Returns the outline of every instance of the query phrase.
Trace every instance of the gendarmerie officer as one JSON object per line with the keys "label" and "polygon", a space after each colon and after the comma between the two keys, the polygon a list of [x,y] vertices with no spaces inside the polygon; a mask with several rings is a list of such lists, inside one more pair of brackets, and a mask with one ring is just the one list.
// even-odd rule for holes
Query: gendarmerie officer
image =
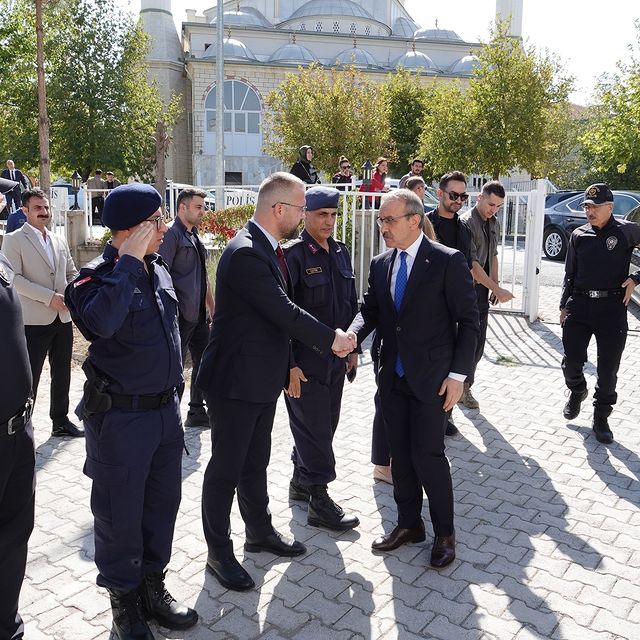
{"label": "gendarmerie officer", "polygon": [[32,377],[26,342],[20,301],[13,285],[14,272],[7,259],[0,254],[0,333],[3,345],[0,360],[0,478],[0,639],[17,640],[23,638],[24,626],[18,611],[18,602],[25,571],[28,541],[34,525],[34,475],[35,459],[32,424],[30,419],[32,407],[31,397]]}
{"label": "gendarmerie officer", "polygon": [[144,617],[153,618],[168,629],[185,629],[197,623],[197,612],[176,603],[164,586],[164,572],[170,558],[175,521],[181,497],[181,459],[184,439],[176,388],[183,383],[177,313],[177,299],[169,272],[157,251],[167,229],[161,213],[161,197],[152,186],[134,183],[114,188],[105,200],[102,222],[114,232],[102,255],[84,268],[66,290],[66,303],[77,326],[91,344],[84,368],[87,378],[84,396],[76,411],[85,424],[87,456],[84,471],[93,480],[91,505],[94,516],[95,559],[99,572],[97,584],[109,590],[114,617],[113,634],[118,640],[153,639]]}
{"label": "gendarmerie officer", "polygon": [[[345,360],[332,354],[318,355],[312,348],[293,340],[289,387],[285,397],[294,444],[292,459],[294,468],[288,496],[294,500],[308,501],[308,524],[336,530],[348,530],[360,524],[356,516],[347,513],[328,496],[327,484],[336,478],[332,441],[339,421],[344,381],[347,370],[355,372],[357,365],[357,353],[349,354],[345,367]],[[340,193],[336,188],[318,186],[307,189],[305,196],[306,211],[304,228],[299,238],[288,243],[284,249],[296,303],[326,325],[346,329],[358,311],[353,268],[346,246],[332,238]]]}
{"label": "gendarmerie officer", "polygon": [[615,218],[612,214],[614,197],[607,184],[599,183],[586,188],[583,206],[589,222],[573,231],[568,245],[563,288],[560,304],[560,320],[563,330],[564,355],[562,368],[570,395],[562,413],[567,420],[578,416],[581,403],[588,395],[583,369],[591,336],[595,336],[597,343],[597,381],[594,396],[594,413],[592,425],[597,441],[604,443],[613,442],[613,435],[608,424],[608,418],[617,399],[616,388],[617,374],[627,335],[627,305],[634,288],[640,281],[640,270],[629,277],[629,268],[632,251],[640,242],[640,225]]}

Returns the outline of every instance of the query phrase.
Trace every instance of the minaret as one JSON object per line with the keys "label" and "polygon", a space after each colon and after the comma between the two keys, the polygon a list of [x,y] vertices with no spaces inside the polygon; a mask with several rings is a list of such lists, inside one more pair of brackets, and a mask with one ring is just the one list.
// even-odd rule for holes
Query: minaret
{"label": "minaret", "polygon": [[510,20],[509,36],[522,38],[523,6],[523,0],[496,0],[496,19],[505,20]]}
{"label": "minaret", "polygon": [[183,114],[173,129],[173,142],[166,163],[166,176],[176,182],[191,183],[191,139],[187,131],[187,112],[190,108],[191,101],[190,88],[184,77],[184,54],[171,9],[171,0],[141,0],[140,17],[145,31],[150,37],[150,48],[147,58],[149,82],[156,82],[161,97],[166,105],[173,94],[181,94]]}

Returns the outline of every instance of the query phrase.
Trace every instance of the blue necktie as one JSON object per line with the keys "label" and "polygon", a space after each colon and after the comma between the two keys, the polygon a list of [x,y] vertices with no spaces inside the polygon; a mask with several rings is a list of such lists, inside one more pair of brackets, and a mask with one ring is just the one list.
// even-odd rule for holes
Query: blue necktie
{"label": "blue necktie", "polygon": [[[400,309],[407,284],[407,267],[406,263],[407,253],[403,250],[400,254],[400,265],[396,276],[394,296],[394,304],[396,311],[399,311]],[[405,377],[404,369],[398,352],[395,365],[395,372],[400,377]]]}

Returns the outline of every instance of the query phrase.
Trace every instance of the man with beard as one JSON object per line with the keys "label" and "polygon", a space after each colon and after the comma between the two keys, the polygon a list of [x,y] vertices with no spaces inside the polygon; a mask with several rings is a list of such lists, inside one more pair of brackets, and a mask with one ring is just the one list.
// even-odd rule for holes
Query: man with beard
{"label": "man with beard", "polygon": [[197,383],[203,390],[209,411],[212,434],[212,454],[205,473],[202,502],[204,532],[208,548],[207,568],[224,587],[241,591],[253,588],[255,583],[234,556],[230,532],[230,514],[236,488],[240,510],[246,529],[245,552],[267,551],[279,556],[291,557],[306,553],[305,545],[283,536],[274,529],[268,508],[267,477],[266,471],[270,456],[271,434],[278,395],[288,384],[291,337],[305,344],[320,355],[332,352],[343,358],[355,348],[355,336],[327,327],[291,301],[292,287],[280,240],[294,238],[306,207],[304,182],[288,173],[275,173],[263,181],[260,187],[254,216],[226,247],[220,259],[216,277],[214,318],[209,343],[202,357]]}

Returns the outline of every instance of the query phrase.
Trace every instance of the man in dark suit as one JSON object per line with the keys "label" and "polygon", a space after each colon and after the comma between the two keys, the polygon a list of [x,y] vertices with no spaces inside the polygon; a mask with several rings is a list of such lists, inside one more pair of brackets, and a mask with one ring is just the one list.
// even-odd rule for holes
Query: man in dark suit
{"label": "man in dark suit", "polygon": [[6,192],[7,207],[9,212],[10,212],[21,207],[21,192],[20,185],[22,185],[26,191],[28,188],[28,183],[25,176],[20,170],[16,169],[13,160],[7,160],[6,165],[7,168],[3,170],[0,177],[19,183],[11,191]]}
{"label": "man in dark suit", "polygon": [[236,590],[250,590],[255,583],[235,558],[230,533],[230,513],[236,488],[246,531],[245,552],[268,551],[280,556],[292,557],[307,551],[301,543],[284,537],[274,529],[268,507],[266,470],[270,455],[270,438],[278,396],[287,385],[291,337],[306,344],[320,355],[332,352],[343,358],[355,348],[355,336],[326,326],[291,301],[291,281],[278,240],[295,237],[305,206],[304,183],[299,179],[287,173],[275,173],[264,181],[260,187],[254,216],[223,251],[216,274],[215,310],[209,343],[202,358],[196,384],[203,390],[209,408],[212,434],[212,456],[205,472],[202,503],[204,532],[208,547],[207,568],[225,587]]}
{"label": "man in dark suit", "polygon": [[383,196],[377,221],[389,250],[373,259],[370,268],[368,289],[360,312],[350,327],[361,341],[375,329],[382,342],[377,379],[384,419],[391,446],[394,497],[398,510],[398,524],[389,534],[375,540],[371,547],[376,551],[390,551],[406,543],[425,541],[425,529],[421,517],[423,487],[428,495],[430,513],[435,535],[431,556],[431,565],[440,569],[455,559],[452,482],[444,444],[446,416],[462,395],[464,378],[472,371],[475,346],[479,329],[477,307],[470,270],[462,253],[429,240],[422,233],[423,205],[415,194],[406,190],[397,190]]}

